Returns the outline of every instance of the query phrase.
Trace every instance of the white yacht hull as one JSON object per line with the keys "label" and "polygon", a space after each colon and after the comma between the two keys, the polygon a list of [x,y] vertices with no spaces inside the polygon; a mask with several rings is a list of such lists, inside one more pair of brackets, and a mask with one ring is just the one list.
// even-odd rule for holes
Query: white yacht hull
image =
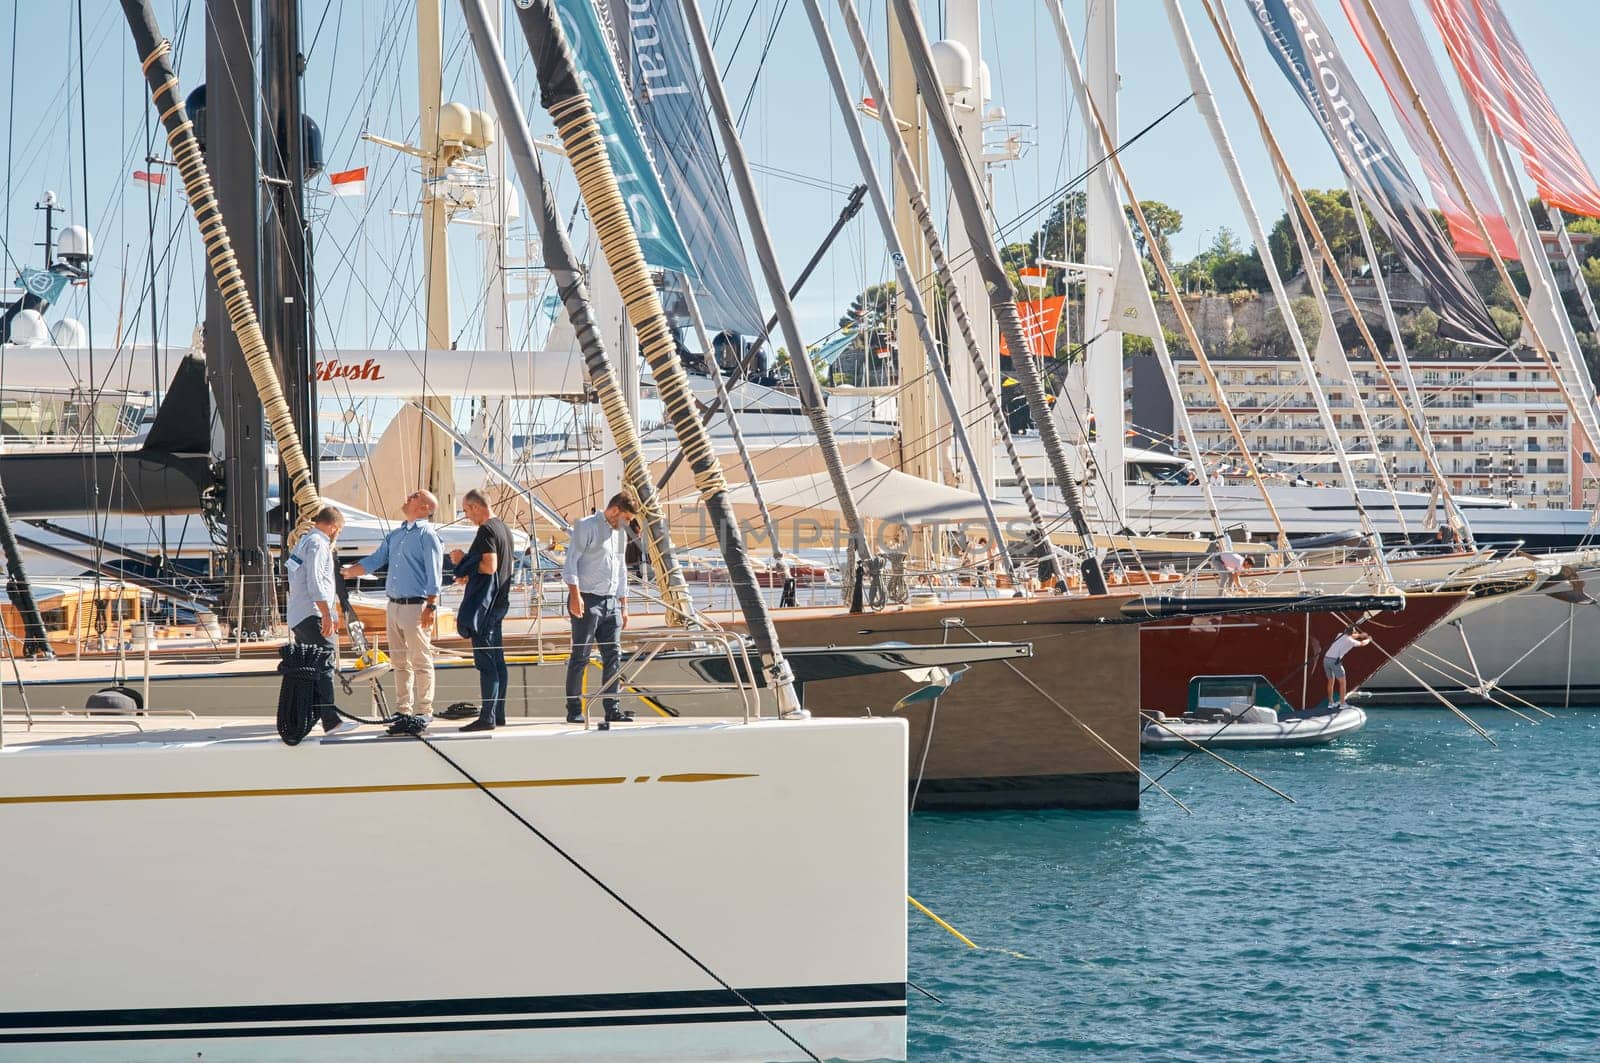
{"label": "white yacht hull", "polygon": [[[0,980],[0,1060],[263,1060],[798,1059],[800,1050],[418,740],[359,736],[288,748],[260,724],[193,732],[37,741],[0,751],[0,908],[7,912]],[[905,1058],[906,727],[897,719],[644,725],[605,733],[544,725],[434,738],[437,746],[819,1057],[851,1059]]]}

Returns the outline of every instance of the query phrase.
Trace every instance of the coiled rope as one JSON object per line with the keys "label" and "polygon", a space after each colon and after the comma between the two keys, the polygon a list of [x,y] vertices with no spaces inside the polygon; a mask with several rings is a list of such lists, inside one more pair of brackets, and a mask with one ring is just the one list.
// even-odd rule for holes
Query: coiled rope
{"label": "coiled rope", "polygon": [[287,541],[292,544],[307,531],[324,504],[314,482],[306,456],[228,234],[197,137],[178,88],[178,79],[170,64],[171,43],[160,35],[147,0],[122,0],[144,74],[204,244],[207,260],[248,370],[263,407],[266,422],[286,470],[297,515],[296,524]]}

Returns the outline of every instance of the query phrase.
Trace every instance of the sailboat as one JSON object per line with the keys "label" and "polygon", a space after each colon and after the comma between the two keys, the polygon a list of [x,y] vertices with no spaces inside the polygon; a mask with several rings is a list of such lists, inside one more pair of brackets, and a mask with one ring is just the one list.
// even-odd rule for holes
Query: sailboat
{"label": "sailboat", "polygon": [[[289,1059],[408,1058],[497,1059],[554,1055],[625,1059],[905,1058],[906,727],[896,720],[825,721],[794,715],[760,722],[663,722],[615,734],[552,725],[449,738],[358,736],[290,750],[259,723],[109,734],[33,732],[0,748],[0,844],[16,858],[0,898],[31,913],[8,937],[0,1046],[35,1059],[144,1059],[223,1054]],[[237,293],[240,277],[168,55],[148,2],[125,0],[136,52],[204,232],[216,283]],[[247,296],[227,305],[303,512],[319,499]],[[82,919],[110,879],[143,897],[184,897],[182,920]],[[426,932],[414,906],[462,893],[482,898]],[[480,49],[498,49],[482,3],[466,5]],[[774,683],[792,683],[769,633],[763,664]],[[534,2],[545,32],[562,40],[553,8]],[[772,898],[792,898],[782,919],[772,918]],[[235,60],[248,63],[248,29]]]}

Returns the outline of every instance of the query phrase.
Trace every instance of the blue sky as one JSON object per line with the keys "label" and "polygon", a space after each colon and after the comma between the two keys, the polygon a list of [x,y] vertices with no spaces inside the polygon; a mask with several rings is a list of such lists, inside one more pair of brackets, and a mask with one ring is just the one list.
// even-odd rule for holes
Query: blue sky
{"label": "blue sky", "polygon": [[[143,164],[146,100],[118,4],[86,2],[81,69],[75,4],[13,0],[12,72],[1,82],[10,158],[5,236],[11,260],[37,265],[40,222],[31,207],[46,187],[56,191],[73,221],[89,221],[97,237],[98,272],[90,293],[75,292],[67,312],[92,317],[96,343],[109,343],[118,330],[148,338],[146,190],[129,178]],[[418,182],[409,160],[357,140],[362,129],[403,141],[414,135],[416,106],[411,6],[371,0],[305,0],[306,106],[324,127],[330,170],[368,164],[372,191],[365,201],[316,198],[323,335],[350,346],[415,346],[420,340],[420,246],[413,217]],[[750,100],[745,136],[787,275],[792,277],[827,228],[857,173],[800,4],[780,0],[734,0],[706,5],[734,103]],[[995,174],[995,213],[1006,222],[1081,170],[1087,153],[1045,10],[1029,0],[999,0],[985,4],[983,45],[995,100],[1029,145],[1026,155]],[[1186,226],[1174,242],[1175,257],[1188,259],[1225,224],[1243,237],[1245,226],[1198,115],[1186,105],[1123,156],[1140,198],[1165,200],[1183,211]],[[1592,104],[1592,48],[1600,26],[1600,7],[1583,0],[1502,0],[1585,157],[1600,158],[1600,130]],[[1122,129],[1131,134],[1183,98],[1188,90],[1159,0],[1121,0]],[[1340,182],[1332,155],[1235,1],[1230,8],[1253,78],[1302,184],[1322,188]],[[869,212],[861,214],[797,303],[807,340],[823,336],[856,291],[891,275]],[[201,260],[191,226],[176,216],[171,191],[157,195],[158,307],[164,339],[186,343],[195,319]],[[1185,0],[1185,10],[1249,180],[1270,225],[1282,208],[1270,190],[1265,154],[1197,0]],[[462,227],[450,237],[459,271],[453,288],[454,330],[462,347],[478,347],[477,233]],[[155,0],[165,33],[185,36],[178,71],[186,90],[203,81],[202,0]],[[458,8],[446,0],[446,96],[482,106]],[[1316,0],[1381,116],[1390,118],[1387,100],[1356,47],[1336,0]],[[524,48],[513,34],[508,50],[522,86],[531,85]],[[861,9],[881,47],[884,9],[881,3]],[[1069,19],[1081,37],[1083,0],[1066,0]],[[525,90],[523,99],[541,134],[549,127]],[[941,27],[941,3],[923,8],[931,31]],[[565,176],[557,192],[570,205],[573,182]]]}

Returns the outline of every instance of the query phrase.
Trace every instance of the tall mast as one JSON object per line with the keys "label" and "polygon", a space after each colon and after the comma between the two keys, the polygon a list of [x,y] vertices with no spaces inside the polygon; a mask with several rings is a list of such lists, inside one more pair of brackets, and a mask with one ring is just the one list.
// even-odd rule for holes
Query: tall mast
{"label": "tall mast", "polygon": [[[302,57],[299,47],[299,3],[267,4],[263,4],[262,57],[263,130],[261,141],[264,201],[268,213],[264,224],[262,326],[300,436],[310,444],[306,456],[314,480],[318,477],[318,430],[314,362],[314,338],[311,333],[312,290],[304,208],[304,183],[307,165],[304,120],[302,114]],[[296,522],[292,498],[283,498],[285,527]],[[280,482],[288,481],[280,459]]]}
{"label": "tall mast", "polygon": [[[1157,271],[1184,336],[1214,397],[1253,482],[1259,492],[1275,528],[1279,549],[1287,551],[1289,546],[1287,533],[1246,440],[1180,296],[1156,237],[1117,153],[1117,145],[1106,136],[1095,100],[1090,95],[1059,0],[1043,0],[1050,14],[1067,69],[1085,121],[1098,134],[1104,159],[1118,178],[1134,220],[1143,236],[1148,254]],[[1175,400],[1179,407],[1183,404],[1181,393]]]}
{"label": "tall mast", "polygon": [[973,177],[963,161],[961,147],[942,94],[931,51],[915,0],[891,0],[905,38],[916,82],[927,106],[929,123],[944,161],[948,180],[985,281],[992,310],[1008,349],[1021,355],[1011,360],[1075,529],[1085,548],[1082,569],[1086,587],[1093,595],[1107,592],[1090,525],[1084,512],[1060,436],[1045,397],[1043,386],[1023,329],[1017,307],[1017,296],[1003,265]]}
{"label": "tall mast", "polygon": [[[427,351],[451,349],[448,240],[449,204],[445,181],[449,160],[440,133],[440,114],[442,106],[442,0],[416,0],[418,55],[419,118],[419,143],[422,168],[422,194],[425,318],[423,364],[426,370]],[[424,417],[420,422],[421,442],[417,486],[435,493],[442,513],[455,513],[454,452],[450,437]],[[416,400],[450,423],[454,418],[451,401],[433,394]]]}
{"label": "tall mast", "polygon": [[[1087,392],[1097,427],[1092,447],[1099,473],[1099,488],[1107,493],[1102,515],[1109,533],[1117,532],[1126,509],[1124,458],[1125,427],[1122,332],[1109,330],[1089,337],[1085,357]],[[1091,273],[1085,286],[1084,322],[1113,319],[1093,304],[1114,299],[1114,285],[1105,281],[1119,268],[1121,247],[1126,221],[1110,181],[1091,179],[1086,187],[1084,264],[1104,269],[1099,278]],[[1119,140],[1118,97],[1121,82],[1117,64],[1117,0],[1088,0],[1085,36],[1085,67],[1087,94],[1099,104],[1101,131],[1108,142],[1115,144]],[[1103,150],[1092,121],[1084,121],[1087,159],[1097,159]]]}
{"label": "tall mast", "polygon": [[855,106],[824,18],[819,0],[803,0],[839,108],[891,258],[896,265],[897,277],[924,348],[929,371],[937,384],[950,417],[952,431],[969,468],[974,470],[973,482],[984,509],[986,520],[1013,586],[1020,589],[1022,584],[990,497],[989,487],[984,477],[976,474],[980,467],[944,364],[944,356],[934,335],[929,314],[906,263],[906,257],[896,233],[893,214],[880,181],[856,113]]}
{"label": "tall mast", "polygon": [[853,611],[859,608],[857,564],[872,555],[858,514],[823,393],[808,355],[789,296],[778,269],[777,258],[697,0],[683,0],[685,20],[695,48],[707,94],[764,279],[786,343],[801,405],[810,421],[850,537],[850,555],[846,569],[850,580],[847,594]]}
{"label": "tall mast", "polygon": [[[517,15],[534,60],[540,83],[541,101],[553,119],[604,251],[662,400],[717,535],[734,590],[759,653],[766,659],[768,676],[782,712],[799,711],[793,681],[727,496],[726,484],[676,350],[676,343],[607,155],[602,132],[589,99],[580,86],[575,61],[552,0],[519,0]],[[487,33],[483,0],[463,0],[480,56],[493,53],[491,84],[500,86],[503,113],[511,114],[515,103],[509,73]],[[571,314],[575,306],[574,327],[580,337],[594,327],[583,303],[581,280],[570,259],[551,260],[546,242],[547,263]],[[548,199],[536,212],[542,235],[562,230]],[[536,165],[530,144],[523,151],[513,146],[519,166]],[[531,198],[543,182],[536,182],[526,190]],[[639,473],[648,483],[648,472],[641,467]],[[621,404],[615,396],[607,406]]]}
{"label": "tall mast", "polygon": [[489,97],[498,116],[504,143],[527,199],[529,229],[537,232],[544,262],[572,324],[591,386],[595,391],[622,459],[624,478],[639,503],[647,550],[672,622],[682,624],[692,617],[693,605],[669,538],[657,490],[651,479],[635,423],[607,351],[602,330],[597,323],[584,275],[556,212],[555,199],[544,176],[542,164],[489,16],[489,10],[482,0],[463,0],[463,10]]}
{"label": "tall mast", "polygon": [[[943,246],[922,179],[926,159],[920,170],[907,132],[912,126],[889,101],[894,89],[886,89],[865,30],[853,0],[837,0],[841,15],[869,92],[878,105],[878,118],[891,152],[896,181],[894,188],[895,230],[903,252],[907,271],[915,278],[924,278],[917,289],[919,296],[934,283],[944,292],[947,306],[968,355],[974,377],[982,391],[1036,535],[1048,542],[1048,533],[1031,484],[1005,420],[1001,402],[988,369],[988,356],[981,344]],[[909,70],[902,81],[911,85],[909,94],[914,112],[921,113]],[[892,50],[905,51],[904,38],[891,33]],[[919,272],[916,263],[931,259],[932,269]],[[983,328],[992,332],[992,321],[984,315]],[[901,313],[909,316],[908,304],[902,304]],[[925,138],[918,138],[925,150]],[[909,344],[901,343],[903,353]]]}
{"label": "tall mast", "polygon": [[[1167,15],[1197,106],[1203,116],[1247,224],[1249,232],[1312,397],[1324,433],[1333,449],[1336,464],[1351,494],[1363,532],[1377,552],[1382,553],[1382,540],[1360,498],[1360,489],[1304,337],[1294,315],[1285,285],[1269,248],[1268,237],[1244,177],[1177,0],[1166,0]],[[1321,307],[1328,305],[1319,278],[1313,275],[1313,256],[1305,255],[1308,276],[1313,278],[1314,293]],[[1351,390],[1362,418],[1366,422],[1365,411],[1352,379]],[[1384,458],[1373,439],[1374,456],[1382,471]],[[1395,510],[1403,531],[1406,524],[1396,501]],[[1324,322],[1325,329],[1333,323],[1329,314]]]}
{"label": "tall mast", "polygon": [[[206,285],[205,341],[206,363],[222,431],[227,615],[239,636],[269,631],[277,617],[268,555],[266,433],[261,406],[245,367],[245,353],[230,323],[229,311],[215,284]],[[253,0],[207,0],[204,151],[221,217],[230,234],[230,249],[245,292],[257,304],[260,296],[260,231],[257,88],[254,81],[255,13]]]}

